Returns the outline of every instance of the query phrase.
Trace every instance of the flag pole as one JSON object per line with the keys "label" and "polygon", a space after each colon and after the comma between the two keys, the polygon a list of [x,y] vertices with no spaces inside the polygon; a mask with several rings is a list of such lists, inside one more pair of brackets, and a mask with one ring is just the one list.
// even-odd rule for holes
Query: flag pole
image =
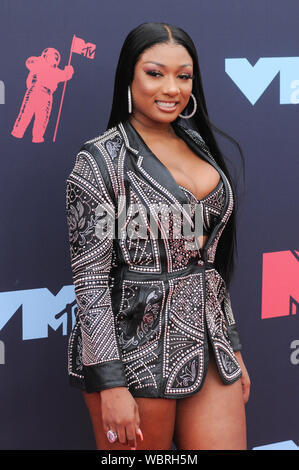
{"label": "flag pole", "polygon": [[[53,142],[55,142],[56,138],[57,131],[60,118],[61,111],[66,87],[67,81],[68,80],[65,80],[61,99],[60,104],[57,120],[54,134],[53,138]],[[70,65],[72,55],[72,51],[75,38],[76,38],[75,34],[74,33],[72,40],[69,57],[68,64],[66,65]]]}

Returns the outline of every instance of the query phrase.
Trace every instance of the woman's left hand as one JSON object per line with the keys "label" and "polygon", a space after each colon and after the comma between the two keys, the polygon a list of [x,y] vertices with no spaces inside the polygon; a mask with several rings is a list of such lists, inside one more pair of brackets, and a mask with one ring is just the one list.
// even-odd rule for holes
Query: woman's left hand
{"label": "woman's left hand", "polygon": [[242,371],[241,384],[242,382],[243,394],[244,403],[245,405],[248,401],[250,392],[250,388],[251,384],[248,372],[243,361],[242,356],[240,351],[235,351],[235,355],[240,366]]}

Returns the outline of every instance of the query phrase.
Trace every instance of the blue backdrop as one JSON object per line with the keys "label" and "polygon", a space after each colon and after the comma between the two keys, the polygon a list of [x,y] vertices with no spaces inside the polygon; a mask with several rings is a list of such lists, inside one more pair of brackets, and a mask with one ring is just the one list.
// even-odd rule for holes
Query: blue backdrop
{"label": "blue backdrop", "polygon": [[[180,26],[190,34],[197,47],[208,108],[212,122],[237,140],[243,149],[246,162],[246,184],[240,196],[238,223],[238,255],[236,272],[231,288],[232,303],[243,345],[243,357],[252,381],[251,397],[247,405],[248,445],[250,449],[270,444],[280,448],[299,445],[298,396],[299,387],[298,268],[298,189],[299,157],[297,148],[299,87],[299,36],[298,27],[299,3],[295,0],[186,0],[180,3],[169,0],[138,1],[54,0],[50,2],[37,0],[2,0],[0,7],[0,115],[1,161],[0,184],[1,191],[0,380],[0,449],[96,449],[87,410],[80,392],[68,386],[66,348],[75,308],[65,211],[65,181],[74,163],[74,157],[83,143],[106,130],[111,105],[115,70],[122,43],[130,30],[145,21],[164,21]],[[43,51],[54,47],[60,54],[60,75],[49,77],[40,69],[41,82],[36,84],[35,67]],[[86,55],[72,54],[73,75],[62,71],[69,61],[70,49],[74,35],[87,43]],[[216,136],[233,169],[238,169],[239,155],[237,149],[224,138]]]}

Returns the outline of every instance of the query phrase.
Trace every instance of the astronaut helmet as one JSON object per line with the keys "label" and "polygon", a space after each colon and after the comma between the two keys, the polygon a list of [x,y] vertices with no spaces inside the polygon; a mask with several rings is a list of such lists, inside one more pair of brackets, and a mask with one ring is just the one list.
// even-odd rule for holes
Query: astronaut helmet
{"label": "astronaut helmet", "polygon": [[41,56],[54,67],[57,67],[60,62],[60,57],[61,59],[60,53],[54,48],[53,48],[50,47],[43,50]]}

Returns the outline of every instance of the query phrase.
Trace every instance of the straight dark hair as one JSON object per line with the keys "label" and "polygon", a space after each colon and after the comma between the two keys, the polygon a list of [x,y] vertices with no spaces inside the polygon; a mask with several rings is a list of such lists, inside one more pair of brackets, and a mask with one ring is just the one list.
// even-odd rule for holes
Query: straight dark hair
{"label": "straight dark hair", "polygon": [[[112,107],[107,129],[116,126],[119,122],[128,120],[129,116],[128,109],[128,87],[133,81],[135,66],[141,54],[147,49],[157,44],[168,43],[182,45],[188,52],[193,60],[193,71],[194,75],[192,92],[197,100],[197,110],[192,119],[188,119],[188,127],[192,128],[200,134],[212,155],[230,182],[234,198],[234,208],[225,228],[222,233],[217,247],[215,259],[215,267],[225,281],[228,289],[234,272],[235,264],[235,256],[237,251],[236,224],[237,201],[235,184],[230,176],[221,151],[215,139],[212,129],[226,137],[237,146],[242,157],[243,169],[243,179],[245,180],[244,168],[245,164],[243,153],[237,141],[214,125],[209,120],[203,88],[197,52],[193,41],[185,31],[178,27],[167,23],[148,22],[141,24],[130,32],[125,39],[121,50],[115,75],[114,91]],[[190,114],[193,108],[193,100],[190,100],[183,113]],[[178,117],[174,122],[182,120]],[[183,120],[185,126],[187,120]]]}

